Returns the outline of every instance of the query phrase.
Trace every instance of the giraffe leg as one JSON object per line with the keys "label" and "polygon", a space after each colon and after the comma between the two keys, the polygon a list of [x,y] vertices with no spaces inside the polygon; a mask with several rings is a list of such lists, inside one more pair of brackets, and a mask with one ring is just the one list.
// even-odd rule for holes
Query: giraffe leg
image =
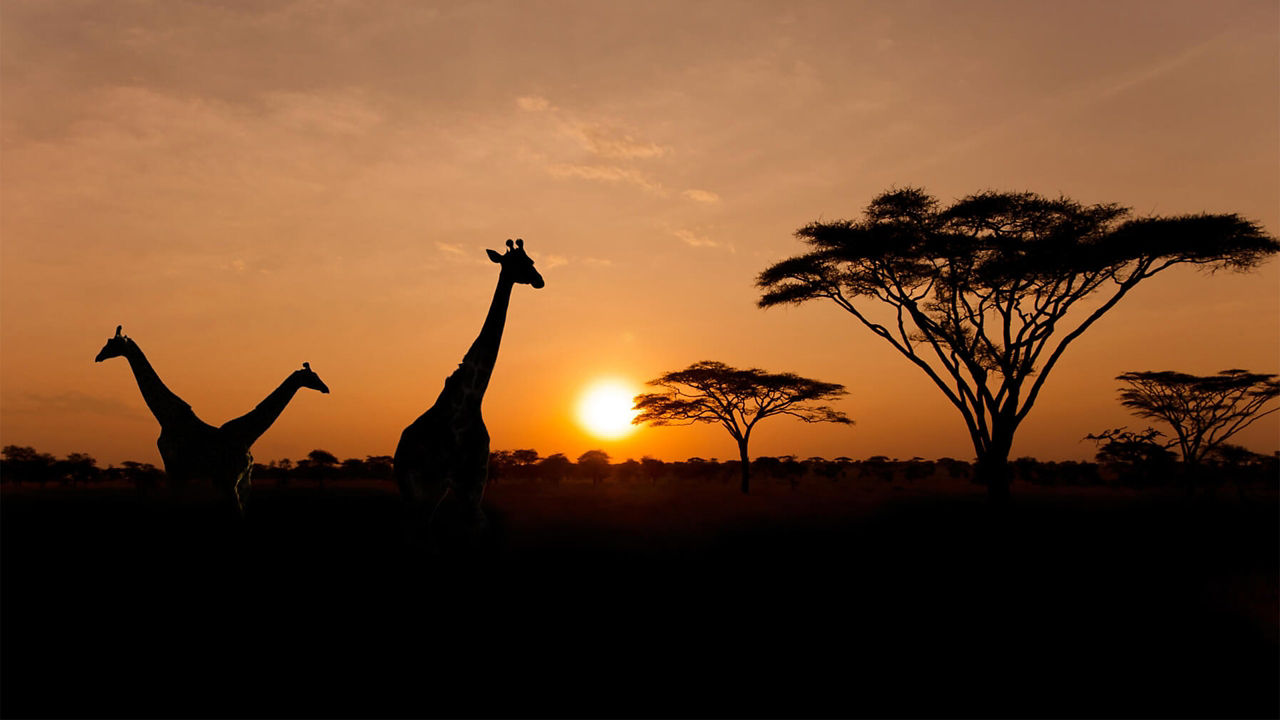
{"label": "giraffe leg", "polygon": [[406,541],[411,545],[427,548],[430,544],[431,528],[439,507],[448,491],[448,484],[441,478],[426,479],[419,473],[412,473],[401,484],[402,490],[407,489],[406,496],[409,501],[406,505],[404,534]]}
{"label": "giraffe leg", "polygon": [[215,487],[218,491],[221,498],[218,502],[218,511],[225,522],[237,524],[245,518],[244,512],[245,496],[247,489],[242,487],[242,476],[237,475],[229,479],[215,480]]}
{"label": "giraffe leg", "polygon": [[250,489],[250,482],[247,473],[239,477],[231,487],[231,496],[237,516],[242,519],[245,517],[245,507],[247,503]]}
{"label": "giraffe leg", "polygon": [[464,520],[470,532],[474,535],[482,533],[487,527],[488,522],[482,507],[482,502],[488,473],[486,456],[486,463],[479,472],[465,482],[458,483],[457,492],[463,508]]}
{"label": "giraffe leg", "polygon": [[243,472],[238,478],[234,489],[238,511],[243,518],[251,493],[251,484],[252,462],[250,462]]}

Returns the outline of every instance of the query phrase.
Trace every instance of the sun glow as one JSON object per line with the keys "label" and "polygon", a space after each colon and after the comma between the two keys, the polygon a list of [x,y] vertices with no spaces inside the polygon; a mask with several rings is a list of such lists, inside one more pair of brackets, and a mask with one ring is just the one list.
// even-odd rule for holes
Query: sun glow
{"label": "sun glow", "polygon": [[636,413],[632,408],[633,399],[638,392],[628,383],[614,379],[596,381],[587,387],[580,397],[577,407],[577,420],[583,428],[596,437],[604,439],[617,439],[629,434],[634,428],[631,422]]}

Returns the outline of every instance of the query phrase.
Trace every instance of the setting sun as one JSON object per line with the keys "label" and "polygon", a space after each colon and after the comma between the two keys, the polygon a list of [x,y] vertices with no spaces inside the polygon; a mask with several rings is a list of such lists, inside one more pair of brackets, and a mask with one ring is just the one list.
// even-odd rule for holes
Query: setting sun
{"label": "setting sun", "polygon": [[577,420],[583,428],[596,437],[604,439],[617,439],[629,434],[634,427],[631,422],[636,413],[632,408],[633,398],[637,393],[628,383],[614,379],[596,381],[587,387],[580,397],[577,408]]}

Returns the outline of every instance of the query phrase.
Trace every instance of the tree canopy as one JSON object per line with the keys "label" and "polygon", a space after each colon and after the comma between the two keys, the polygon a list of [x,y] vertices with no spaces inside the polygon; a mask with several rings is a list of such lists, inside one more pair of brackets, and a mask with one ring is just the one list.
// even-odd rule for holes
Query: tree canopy
{"label": "tree canopy", "polygon": [[1142,281],[1178,264],[1239,271],[1252,268],[1280,249],[1280,245],[1257,224],[1233,214],[1132,218],[1129,209],[1113,204],[1085,205],[1064,197],[1050,198],[1027,192],[981,192],[944,206],[920,188],[888,190],[871,201],[861,219],[809,223],[795,233],[811,250],[770,266],[758,276],[761,308],[828,299],[922,370],[962,415],[985,479],[996,493],[1007,491],[1007,459],[1016,429],[1025,418],[1066,348]]}
{"label": "tree canopy", "polygon": [[1265,405],[1280,395],[1280,382],[1275,374],[1261,374],[1239,369],[1228,369],[1211,376],[1201,376],[1171,371],[1126,372],[1116,377],[1125,384],[1120,393],[1121,403],[1140,417],[1162,421],[1172,429],[1185,464],[1194,467],[1227,440],[1260,418],[1275,412],[1276,408],[1263,411]]}
{"label": "tree canopy", "polygon": [[579,467],[592,481],[594,486],[608,475],[611,457],[605,451],[596,449],[586,451],[578,458],[577,463]]}
{"label": "tree canopy", "polygon": [[758,369],[737,369],[720,362],[701,361],[682,370],[669,372],[647,383],[662,390],[637,396],[634,407],[638,412],[632,423],[648,423],[658,426],[687,425],[695,423],[719,423],[738,442],[742,464],[742,492],[749,492],[749,466],[747,448],[752,431],[759,422],[767,417],[786,415],[811,423],[818,422],[853,423],[844,413],[827,405],[815,404],[847,394],[843,385],[805,378],[791,373],[771,373]]}

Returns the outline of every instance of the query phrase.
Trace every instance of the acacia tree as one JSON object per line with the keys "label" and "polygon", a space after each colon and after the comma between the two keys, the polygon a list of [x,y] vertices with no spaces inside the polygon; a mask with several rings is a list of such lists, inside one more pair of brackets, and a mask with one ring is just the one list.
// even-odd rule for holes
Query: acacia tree
{"label": "acacia tree", "polygon": [[66,458],[55,463],[55,471],[64,481],[69,483],[74,487],[77,483],[84,484],[97,480],[101,475],[101,471],[97,466],[96,458],[84,453],[70,453]]}
{"label": "acacia tree", "polygon": [[563,453],[556,453],[540,460],[537,464],[537,468],[543,480],[552,484],[559,484],[572,467],[572,463]]}
{"label": "acacia tree", "polygon": [[635,398],[634,407],[639,413],[632,421],[637,424],[647,422],[657,426],[676,426],[697,423],[720,423],[737,442],[741,461],[741,492],[749,493],[750,467],[748,445],[752,431],[761,420],[778,415],[788,415],[810,423],[818,422],[853,423],[845,414],[828,406],[811,404],[845,395],[844,386],[801,377],[790,373],[770,373],[757,369],[740,370],[719,362],[703,361],[692,364],[686,369],[667,373],[646,383],[663,389],[658,392],[641,394]]}
{"label": "acacia tree", "polygon": [[33,447],[26,446],[6,445],[0,452],[0,479],[6,482],[11,481],[18,485],[25,481],[38,482],[42,488],[52,475],[56,459],[50,454],[37,452]]}
{"label": "acacia tree", "polygon": [[584,474],[592,480],[592,485],[597,485],[609,474],[611,457],[604,450],[588,450],[578,458],[577,465]]}
{"label": "acacia tree", "polygon": [[868,205],[862,219],[810,223],[795,233],[812,250],[772,265],[758,276],[761,307],[825,300],[835,303],[922,371],[961,414],[975,450],[978,479],[986,483],[992,499],[1007,499],[1011,474],[1008,458],[1015,435],[1067,347],[1142,281],[1175,265],[1241,270],[1251,269],[1280,248],[1257,224],[1233,214],[1130,218],[1128,209],[1112,204],[1083,205],[1067,198],[1047,198],[1031,193],[985,192],[967,196],[944,208],[922,189],[910,188],[883,192]]}
{"label": "acacia tree", "polygon": [[320,449],[314,449],[308,453],[307,460],[309,468],[313,469],[314,477],[322,488],[325,479],[339,462],[338,458],[330,452]]}
{"label": "acacia tree", "polygon": [[1263,411],[1265,405],[1280,395],[1280,382],[1275,374],[1258,374],[1239,369],[1228,369],[1211,376],[1200,376],[1170,371],[1125,372],[1115,378],[1127,384],[1120,391],[1121,403],[1140,417],[1162,421],[1172,429],[1185,466],[1191,469],[1198,467],[1206,457],[1231,437],[1260,418],[1275,412],[1277,408]]}
{"label": "acacia tree", "polygon": [[531,466],[537,463],[540,458],[536,450],[532,449],[518,449],[511,452],[511,457],[512,461],[521,466]]}

